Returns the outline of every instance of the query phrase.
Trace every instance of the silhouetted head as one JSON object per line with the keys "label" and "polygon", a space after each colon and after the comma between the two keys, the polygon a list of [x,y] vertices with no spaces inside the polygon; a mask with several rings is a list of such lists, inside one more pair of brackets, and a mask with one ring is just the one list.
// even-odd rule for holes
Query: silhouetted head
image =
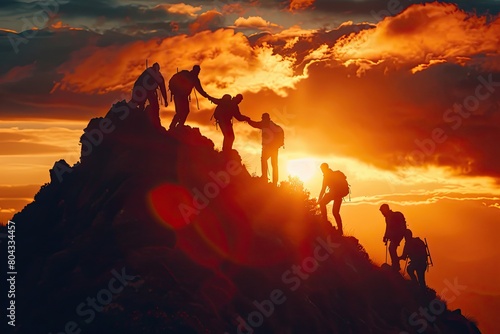
{"label": "silhouetted head", "polygon": [[329,165],[326,163],[322,163],[320,166],[320,168],[323,173],[323,174],[329,169]]}
{"label": "silhouetted head", "polygon": [[190,71],[196,75],[198,75],[200,73],[201,69],[202,68],[198,65],[194,65],[192,71]]}
{"label": "silhouetted head", "polygon": [[238,104],[243,100],[243,95],[241,94],[237,94],[233,99],[234,102]]}
{"label": "silhouetted head", "polygon": [[262,120],[265,121],[270,121],[270,117],[269,113],[263,113],[261,117]]}
{"label": "silhouetted head", "polygon": [[385,216],[391,211],[389,205],[384,203],[384,204],[381,205],[380,208],[381,213]]}
{"label": "silhouetted head", "polygon": [[227,94],[225,94],[222,96],[222,100],[225,102],[227,102],[231,101],[232,98],[231,95]]}
{"label": "silhouetted head", "polygon": [[152,66],[154,70],[158,72],[160,70],[160,66],[159,63],[155,62]]}
{"label": "silhouetted head", "polygon": [[404,236],[406,240],[407,239],[411,239],[413,236],[412,231],[410,229],[406,229],[405,232]]}

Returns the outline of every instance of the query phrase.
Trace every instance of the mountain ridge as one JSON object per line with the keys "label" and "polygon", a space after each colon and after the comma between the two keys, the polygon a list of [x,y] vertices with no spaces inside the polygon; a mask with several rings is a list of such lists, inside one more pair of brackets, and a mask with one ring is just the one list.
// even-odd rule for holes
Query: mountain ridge
{"label": "mountain ridge", "polygon": [[195,128],[186,127],[167,132],[148,110],[131,109],[123,100],[114,105],[104,118],[91,119],[81,138],[82,149],[80,162],[71,167],[62,159],[50,170],[51,182],[42,187],[31,204],[14,216],[18,238],[18,318],[14,333],[106,332],[112,330],[127,333],[382,333],[479,333],[474,323],[462,316],[459,310],[451,311],[432,289],[426,292],[390,269],[376,266],[355,237],[341,237],[332,226],[322,222],[308,193],[297,180],[284,181],[276,187],[250,175],[237,152],[225,153],[214,150],[214,143]]}

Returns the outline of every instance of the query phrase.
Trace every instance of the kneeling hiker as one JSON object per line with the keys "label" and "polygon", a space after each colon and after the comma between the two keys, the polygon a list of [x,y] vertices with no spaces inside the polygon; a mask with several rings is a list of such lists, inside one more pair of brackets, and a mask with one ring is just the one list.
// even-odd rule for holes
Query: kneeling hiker
{"label": "kneeling hiker", "polygon": [[[329,202],[333,200],[332,213],[336,222],[338,231],[342,236],[343,230],[342,219],[340,215],[340,209],[343,198],[349,194],[349,186],[347,182],[345,174],[338,170],[334,171],[330,169],[327,163],[322,163],[320,167],[323,174],[323,184],[318,198],[318,202],[323,220],[328,221],[326,207]],[[325,194],[326,188],[329,187],[329,191]]]}
{"label": "kneeling hiker", "polygon": [[405,240],[405,244],[402,255],[399,260],[405,260],[409,257],[410,261],[407,268],[407,271],[412,281],[416,282],[422,287],[426,288],[425,276],[425,272],[428,265],[427,262],[427,248],[425,243],[421,239],[417,237],[413,238],[412,231],[407,229],[404,236]]}
{"label": "kneeling hiker", "polygon": [[240,121],[248,121],[251,119],[249,117],[242,115],[239,109],[239,104],[243,99],[242,94],[238,94],[233,98],[228,94],[226,94],[220,99],[209,97],[210,101],[217,105],[213,116],[215,119],[217,124],[219,125],[224,137],[223,142],[222,151],[229,152],[232,148],[235,138],[232,122],[233,117]]}

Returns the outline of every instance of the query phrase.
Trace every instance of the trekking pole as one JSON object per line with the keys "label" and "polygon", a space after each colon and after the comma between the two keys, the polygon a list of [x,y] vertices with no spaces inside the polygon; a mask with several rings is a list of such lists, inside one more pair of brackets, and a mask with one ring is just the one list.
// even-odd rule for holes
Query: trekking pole
{"label": "trekking pole", "polygon": [[404,273],[406,273],[408,262],[408,257],[406,257],[404,271]]}
{"label": "trekking pole", "polygon": [[386,250],[385,262],[387,265],[388,257],[388,245],[387,241],[385,242]]}
{"label": "trekking pole", "polygon": [[428,242],[427,242],[426,238],[424,238],[426,249],[427,256],[428,262],[427,271],[429,271],[429,267],[434,265],[433,264],[432,257],[431,258],[430,250],[428,246]]}

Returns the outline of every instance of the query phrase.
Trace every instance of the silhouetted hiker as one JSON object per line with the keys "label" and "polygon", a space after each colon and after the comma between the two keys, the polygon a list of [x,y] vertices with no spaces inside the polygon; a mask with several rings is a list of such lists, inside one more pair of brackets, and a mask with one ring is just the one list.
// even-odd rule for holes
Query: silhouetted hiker
{"label": "silhouetted hiker", "polygon": [[262,176],[267,182],[268,178],[268,160],[271,159],[272,173],[272,183],[277,186],[278,178],[278,152],[280,147],[284,146],[284,132],[282,128],[271,120],[269,113],[263,113],[261,117],[261,121],[255,121],[249,120],[248,123],[251,126],[262,130],[262,143],[261,166]]}
{"label": "silhouetted hiker", "polygon": [[[343,198],[349,194],[349,186],[347,182],[345,174],[338,170],[334,171],[330,169],[328,163],[321,163],[320,168],[323,174],[323,181],[321,190],[318,198],[318,202],[323,220],[328,222],[326,206],[329,202],[333,200],[332,213],[335,219],[337,225],[337,229],[341,236],[343,233],[342,219],[340,213],[340,209]],[[325,193],[327,186],[330,190],[326,193]]]}
{"label": "silhouetted hiker", "polygon": [[159,107],[157,90],[159,87],[167,108],[168,105],[167,96],[164,78],[160,72],[160,66],[158,63],[154,63],[151,67],[147,68],[138,78],[134,84],[132,95],[132,102],[140,106],[143,110],[147,99],[149,102],[151,115],[153,122],[160,124]]}
{"label": "silhouetted hiker", "polygon": [[390,241],[388,249],[391,259],[391,265],[396,271],[400,270],[399,258],[397,254],[397,248],[400,244],[404,236],[406,229],[406,223],[404,215],[401,212],[393,211],[390,209],[388,204],[382,204],[380,208],[381,213],[385,218],[386,224],[386,228],[383,241],[387,247],[387,241]]}
{"label": "silhouetted hiker", "polygon": [[195,65],[191,71],[183,70],[173,75],[169,82],[169,88],[173,97],[175,108],[175,114],[169,128],[170,129],[180,126],[184,126],[184,124],[190,111],[189,106],[190,94],[194,87],[204,98],[211,98],[203,89],[198,76],[201,69],[199,65]]}
{"label": "silhouetted hiker", "polygon": [[422,287],[426,288],[425,277],[425,273],[427,266],[427,248],[425,243],[421,239],[417,237],[413,238],[412,230],[406,229],[404,237],[405,239],[405,244],[402,255],[400,259],[405,261],[408,257],[410,261],[407,268],[407,271],[412,281],[416,282]]}
{"label": "silhouetted hiker", "polygon": [[239,94],[232,98],[229,94],[225,94],[221,99],[217,99],[212,97],[209,98],[211,102],[215,103],[217,106],[214,112],[213,116],[215,119],[217,124],[219,125],[224,137],[222,151],[229,152],[232,148],[235,138],[232,122],[233,117],[240,121],[250,121],[250,118],[241,114],[238,104],[243,100],[243,96]]}

